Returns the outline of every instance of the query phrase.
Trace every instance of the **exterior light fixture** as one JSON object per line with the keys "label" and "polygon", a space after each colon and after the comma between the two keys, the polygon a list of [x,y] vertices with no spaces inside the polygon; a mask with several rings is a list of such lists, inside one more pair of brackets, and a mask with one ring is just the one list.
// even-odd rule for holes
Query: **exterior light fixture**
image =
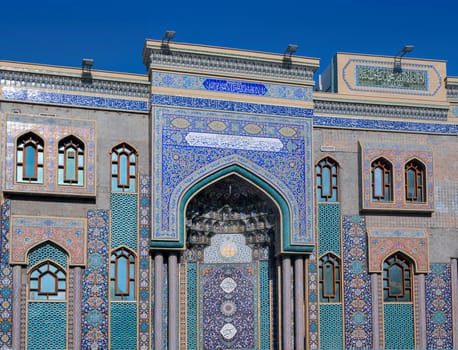
{"label": "exterior light fixture", "polygon": [[405,45],[398,53],[394,58],[394,70],[399,71],[402,69],[401,65],[401,61],[402,57],[408,53],[412,52],[415,47],[412,45]]}
{"label": "exterior light fixture", "polygon": [[91,71],[94,64],[94,59],[84,58],[82,60],[82,73],[81,78],[83,83],[87,84],[91,84],[92,82],[92,73]]}
{"label": "exterior light fixture", "polygon": [[299,46],[294,44],[289,44],[286,49],[284,53],[284,55],[288,55],[290,56],[296,52]]}
{"label": "exterior light fixture", "polygon": [[162,41],[163,43],[166,42],[170,42],[170,40],[174,39],[174,38],[176,35],[176,31],[166,31],[164,34]]}

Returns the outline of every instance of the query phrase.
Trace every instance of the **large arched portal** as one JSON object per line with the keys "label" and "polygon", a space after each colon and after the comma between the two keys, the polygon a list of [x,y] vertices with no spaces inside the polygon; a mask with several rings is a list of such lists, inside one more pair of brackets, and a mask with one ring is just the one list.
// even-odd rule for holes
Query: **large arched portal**
{"label": "large arched portal", "polygon": [[273,253],[275,240],[280,240],[281,215],[279,208],[272,198],[259,187],[236,174],[231,174],[208,185],[193,196],[186,206],[186,229],[187,249],[182,259],[186,266],[187,349],[272,349],[277,342],[274,333],[277,323],[277,308],[276,295],[277,290],[275,257]]}

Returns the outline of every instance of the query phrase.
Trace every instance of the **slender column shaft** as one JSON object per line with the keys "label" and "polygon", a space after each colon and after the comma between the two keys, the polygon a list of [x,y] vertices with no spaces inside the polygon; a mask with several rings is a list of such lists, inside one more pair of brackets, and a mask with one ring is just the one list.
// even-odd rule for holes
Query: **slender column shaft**
{"label": "slender column shaft", "polygon": [[426,335],[426,317],[425,284],[425,274],[420,274],[416,276],[418,299],[419,300],[415,300],[418,306],[418,322],[419,332],[417,332],[419,336],[418,343],[418,349],[426,349],[427,344]]}
{"label": "slender column shaft", "polygon": [[168,258],[168,277],[169,282],[168,287],[169,287],[168,292],[169,299],[168,310],[168,349],[178,349],[178,286],[178,274],[177,257],[175,254],[171,254]]}
{"label": "slender column shaft", "polygon": [[13,316],[12,343],[13,349],[20,349],[21,339],[21,296],[22,274],[22,267],[19,265],[15,265],[13,268],[13,287],[12,306]]}
{"label": "slender column shaft", "polygon": [[74,267],[73,270],[74,286],[73,315],[73,339],[74,349],[77,350],[81,349],[81,345],[82,337],[81,339],[82,331],[82,267]]}
{"label": "slender column shaft", "polygon": [[154,274],[154,302],[155,300],[154,309],[154,324],[155,334],[154,341],[155,349],[163,349],[163,277],[164,261],[162,253],[158,253],[154,258]]}
{"label": "slender column shaft", "polygon": [[292,345],[293,341],[292,336],[292,317],[293,309],[291,304],[292,296],[291,290],[292,285],[291,270],[291,259],[285,255],[282,260],[282,327],[282,332],[283,350],[293,350]]}
{"label": "slender column shaft", "polygon": [[295,294],[295,306],[294,304],[295,312],[295,350],[304,350],[305,340],[305,333],[304,310],[304,259],[301,257],[296,257],[294,264],[294,272]]}
{"label": "slender column shaft", "polygon": [[380,337],[379,310],[379,302],[380,304],[379,295],[378,284],[379,274],[374,273],[371,274],[372,302],[372,311],[373,333],[373,342],[372,346],[375,350],[380,348]]}

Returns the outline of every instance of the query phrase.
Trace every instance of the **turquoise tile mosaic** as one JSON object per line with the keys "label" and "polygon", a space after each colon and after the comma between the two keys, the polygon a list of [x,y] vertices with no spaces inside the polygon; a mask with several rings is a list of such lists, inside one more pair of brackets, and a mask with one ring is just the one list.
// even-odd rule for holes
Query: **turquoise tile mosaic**
{"label": "turquoise tile mosaic", "polygon": [[197,330],[198,321],[197,310],[197,306],[196,308],[198,298],[197,293],[197,263],[187,263],[187,306],[188,304],[187,313],[187,332],[188,350],[197,350],[197,343],[198,339]]}
{"label": "turquoise tile mosaic", "polygon": [[110,350],[128,350],[137,349],[137,303],[133,302],[111,302],[110,307]]}
{"label": "turquoise tile mosaic", "polygon": [[431,265],[431,270],[426,276],[426,318],[427,340],[428,349],[453,349],[453,329],[452,318],[453,314],[451,278],[451,268],[450,264],[444,264],[436,263]]}
{"label": "turquoise tile mosaic", "polygon": [[5,345],[7,347],[11,347],[12,339],[12,301],[13,293],[12,278],[13,280],[12,272],[12,268],[9,264],[9,244],[8,237],[10,222],[10,200],[5,200],[1,206],[1,216],[0,239],[0,343]]}
{"label": "turquoise tile mosaic", "polygon": [[318,203],[318,240],[319,254],[320,256],[328,252],[332,252],[338,256],[341,256],[341,227],[340,204],[336,203]]}
{"label": "turquoise tile mosaic", "polygon": [[138,194],[115,193],[111,193],[111,249],[122,246],[125,246],[136,252],[137,250],[137,244],[138,226],[137,222]]}
{"label": "turquoise tile mosaic", "polygon": [[341,304],[321,304],[319,310],[320,308],[320,350],[327,350],[344,349],[343,336],[343,325],[340,321],[343,317],[343,312]]}
{"label": "turquoise tile mosaic", "polygon": [[414,308],[413,304],[391,303],[393,304],[386,303],[383,308],[384,312],[384,339],[385,349],[394,349],[398,350],[403,349],[415,349],[414,322]]}
{"label": "turquoise tile mosaic", "polygon": [[27,343],[27,348],[30,350],[62,350],[67,349],[67,302],[28,302],[28,313]]}
{"label": "turquoise tile mosaic", "polygon": [[28,266],[32,267],[39,263],[48,259],[51,259],[61,265],[65,269],[67,266],[67,253],[56,245],[50,242],[46,242],[35,247],[31,250],[28,256]]}

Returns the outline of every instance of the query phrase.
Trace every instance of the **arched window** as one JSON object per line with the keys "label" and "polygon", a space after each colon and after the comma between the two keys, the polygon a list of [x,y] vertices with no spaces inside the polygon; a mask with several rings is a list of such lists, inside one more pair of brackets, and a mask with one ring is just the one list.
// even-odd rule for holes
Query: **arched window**
{"label": "arched window", "polygon": [[414,159],[409,162],[405,165],[405,191],[406,201],[413,202],[426,202],[425,170],[425,166],[419,161]]}
{"label": "arched window", "polygon": [[112,148],[111,157],[112,191],[131,192],[135,192],[136,188],[137,160],[137,155],[134,149],[125,143],[123,143]]}
{"label": "arched window", "polygon": [[29,275],[29,300],[66,300],[66,274],[60,267],[49,261],[47,261],[32,269]]}
{"label": "arched window", "polygon": [[24,135],[17,140],[16,155],[16,180],[19,182],[42,183],[43,181],[44,146],[43,140],[34,133],[31,132]]}
{"label": "arched window", "polygon": [[392,165],[388,161],[383,158],[380,158],[372,162],[371,166],[372,178],[372,201],[392,201]]}
{"label": "arched window", "polygon": [[120,248],[111,253],[110,268],[110,284],[111,300],[135,300],[135,257],[132,252],[124,248]]}
{"label": "arched window", "polygon": [[383,264],[383,280],[384,302],[408,302],[412,301],[412,264],[402,253],[396,253],[386,259]]}
{"label": "arched window", "polygon": [[320,302],[341,302],[341,274],[340,259],[334,255],[329,253],[321,257],[319,261],[319,273],[320,295]]}
{"label": "arched window", "polygon": [[82,141],[73,136],[68,136],[59,142],[58,149],[58,183],[61,185],[75,185],[80,186],[84,185],[84,168],[85,164],[84,153],[84,145]]}
{"label": "arched window", "polygon": [[338,201],[338,168],[337,164],[332,158],[326,157],[319,162],[316,166],[316,170],[317,192],[318,201],[323,202],[334,202]]}

